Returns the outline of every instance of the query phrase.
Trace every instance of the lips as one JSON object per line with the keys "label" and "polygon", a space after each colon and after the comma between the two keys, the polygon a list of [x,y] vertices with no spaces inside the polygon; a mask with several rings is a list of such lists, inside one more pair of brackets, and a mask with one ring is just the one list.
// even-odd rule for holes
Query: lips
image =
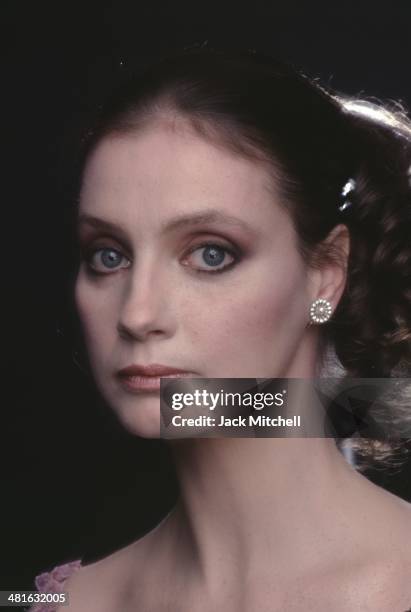
{"label": "lips", "polygon": [[127,377],[132,376],[140,376],[165,377],[170,375],[185,374],[191,373],[186,370],[175,368],[169,367],[164,365],[156,364],[150,364],[145,366],[141,365],[131,365],[118,371],[118,375]]}
{"label": "lips", "polygon": [[118,371],[117,376],[125,389],[132,392],[153,391],[159,391],[160,387],[160,378],[176,378],[189,376],[193,376],[193,373],[188,371],[157,364],[151,364],[146,366],[136,365],[131,365]]}

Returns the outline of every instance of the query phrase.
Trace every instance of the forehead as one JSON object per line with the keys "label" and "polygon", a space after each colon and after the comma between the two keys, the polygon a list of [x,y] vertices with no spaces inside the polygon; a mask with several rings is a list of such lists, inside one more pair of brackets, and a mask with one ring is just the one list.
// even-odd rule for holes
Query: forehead
{"label": "forehead", "polygon": [[102,140],[92,154],[85,168],[80,198],[80,208],[89,214],[119,213],[123,214],[144,212],[144,216],[167,215],[173,212],[188,213],[204,207],[217,207],[231,213],[235,211],[247,219],[256,218],[278,217],[279,207],[275,206],[271,178],[266,167],[260,162],[249,160],[230,152],[221,145],[211,143],[189,129],[171,129],[166,124],[155,125],[138,132],[125,135],[112,135]]}

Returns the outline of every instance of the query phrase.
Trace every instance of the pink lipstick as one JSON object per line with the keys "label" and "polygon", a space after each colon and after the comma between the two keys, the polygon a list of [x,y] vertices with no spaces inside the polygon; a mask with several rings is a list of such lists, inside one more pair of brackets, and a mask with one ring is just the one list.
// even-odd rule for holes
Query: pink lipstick
{"label": "pink lipstick", "polygon": [[125,367],[117,372],[117,377],[121,383],[128,391],[135,392],[145,392],[149,391],[154,392],[159,391],[160,387],[160,378],[169,378],[192,377],[194,373],[178,368],[173,368],[159,364],[150,364],[145,366],[136,364]]}

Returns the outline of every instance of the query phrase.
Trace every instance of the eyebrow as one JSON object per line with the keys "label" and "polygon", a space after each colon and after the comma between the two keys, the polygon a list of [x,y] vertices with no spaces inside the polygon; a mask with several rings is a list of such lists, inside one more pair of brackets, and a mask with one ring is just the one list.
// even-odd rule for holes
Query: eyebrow
{"label": "eyebrow", "polygon": [[[176,230],[183,226],[187,226],[194,227],[202,224],[211,223],[222,223],[227,225],[239,227],[249,232],[255,231],[247,222],[229,214],[213,209],[209,209],[196,213],[181,214],[162,224],[161,229],[161,233],[171,232]],[[78,216],[78,226],[85,224],[110,231],[115,231],[126,234],[121,226],[98,217],[83,213]]]}

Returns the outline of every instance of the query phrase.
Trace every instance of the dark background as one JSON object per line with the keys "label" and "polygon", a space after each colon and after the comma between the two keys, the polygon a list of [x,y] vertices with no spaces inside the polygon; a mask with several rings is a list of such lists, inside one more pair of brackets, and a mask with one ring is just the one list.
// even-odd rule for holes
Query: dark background
{"label": "dark background", "polygon": [[[193,43],[234,44],[282,56],[339,91],[399,100],[410,107],[411,3],[407,0],[389,2],[346,0],[342,2],[288,2],[233,3],[102,2],[98,5],[65,2],[2,2],[0,12],[2,25],[1,84],[5,109],[2,114],[3,181],[2,234],[6,239],[6,257],[2,267],[2,300],[7,309],[1,320],[4,357],[1,420],[1,454],[2,502],[0,531],[2,589],[33,589],[33,576],[53,566],[79,557],[90,561],[128,543],[155,525],[171,506],[176,496],[176,485],[168,451],[162,442],[136,439],[123,430],[95,392],[91,382],[72,358],[73,334],[67,321],[70,310],[70,255],[72,247],[67,230],[67,211],[71,203],[78,136],[96,106],[129,69]],[[410,461],[400,473],[368,472],[368,477],[411,502]]]}

